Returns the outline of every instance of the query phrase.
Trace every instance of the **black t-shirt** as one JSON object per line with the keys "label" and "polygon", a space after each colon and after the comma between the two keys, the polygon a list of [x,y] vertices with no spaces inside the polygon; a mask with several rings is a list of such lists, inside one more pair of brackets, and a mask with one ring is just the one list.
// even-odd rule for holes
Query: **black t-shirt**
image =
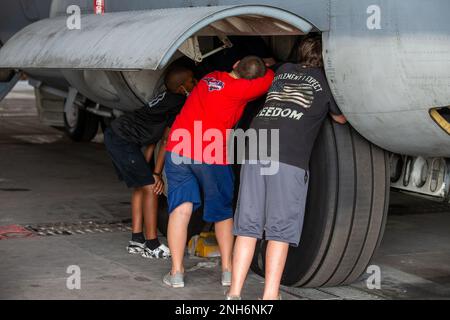
{"label": "black t-shirt", "polygon": [[181,110],[186,100],[186,96],[168,92],[164,92],[156,97],[145,106],[133,112],[125,114],[112,122],[111,126],[113,131],[122,138],[129,142],[144,146],[156,143],[163,137],[164,131],[167,127],[171,127],[177,115]]}
{"label": "black t-shirt", "polygon": [[272,86],[268,94],[264,106],[252,121],[251,128],[268,130],[269,142],[267,147],[269,157],[274,157],[270,153],[270,129],[279,129],[279,161],[308,170],[312,149],[320,129],[329,112],[337,115],[341,114],[334,100],[322,69],[318,68],[306,68],[298,64],[286,63],[277,70]]}

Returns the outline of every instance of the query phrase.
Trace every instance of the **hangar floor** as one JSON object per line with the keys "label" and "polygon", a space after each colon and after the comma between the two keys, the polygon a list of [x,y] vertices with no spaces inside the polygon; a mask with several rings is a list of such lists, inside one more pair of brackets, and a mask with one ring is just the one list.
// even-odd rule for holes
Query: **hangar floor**
{"label": "hangar floor", "polygon": [[[99,136],[91,143],[81,144],[70,142],[60,131],[40,125],[35,111],[32,91],[22,84],[0,104],[0,235],[8,229],[16,232],[16,237],[0,240],[0,299],[223,299],[223,290],[219,283],[220,272],[216,261],[192,257],[187,260],[186,288],[177,290],[165,287],[161,280],[169,268],[169,261],[148,260],[126,254],[125,247],[129,236],[128,225],[124,220],[129,218],[129,195],[127,190],[116,178]],[[365,281],[343,287],[315,289],[283,288],[283,299],[450,299],[450,206],[393,192],[389,217],[384,240],[372,263],[382,268],[381,289],[369,290]],[[70,290],[66,288],[67,269],[71,264],[81,267],[81,290]],[[263,286],[263,279],[251,273],[244,295],[246,299],[257,299]],[[75,235],[49,235],[63,226],[81,231]],[[47,235],[19,233],[22,226],[32,226]]]}

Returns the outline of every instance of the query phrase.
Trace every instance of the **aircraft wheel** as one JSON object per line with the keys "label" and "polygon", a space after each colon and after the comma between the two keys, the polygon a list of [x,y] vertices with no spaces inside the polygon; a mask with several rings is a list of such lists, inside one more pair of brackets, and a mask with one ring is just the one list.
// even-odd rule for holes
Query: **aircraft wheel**
{"label": "aircraft wheel", "polygon": [[[282,281],[284,285],[307,287],[317,287],[342,285],[354,282],[364,273],[383,236],[389,200],[389,165],[387,153],[366,140],[348,125],[338,125],[327,119],[315,144],[310,164],[310,183],[304,224],[299,248],[290,248]],[[266,241],[259,241],[251,269],[260,275],[264,276],[264,259],[266,247]]]}
{"label": "aircraft wheel", "polygon": [[78,105],[74,104],[72,108],[68,112],[64,112],[64,121],[65,131],[68,137],[72,140],[78,142],[87,142],[92,140],[96,135],[98,131],[99,123],[99,117],[79,107]]}

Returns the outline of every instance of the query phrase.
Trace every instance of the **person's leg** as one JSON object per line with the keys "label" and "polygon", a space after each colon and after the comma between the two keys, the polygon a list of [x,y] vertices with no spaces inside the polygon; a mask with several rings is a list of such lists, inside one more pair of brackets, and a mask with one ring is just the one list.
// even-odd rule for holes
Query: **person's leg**
{"label": "person's leg", "polygon": [[222,279],[223,285],[228,285],[231,281],[231,275],[229,274],[232,270],[232,253],[234,241],[233,228],[233,206],[234,184],[234,177],[231,165],[211,165],[201,164],[203,165],[194,166],[193,170],[201,186],[204,193],[204,217],[205,221],[214,222],[216,237],[221,255],[222,265],[222,271],[227,272],[226,279]]}
{"label": "person's leg", "polygon": [[143,217],[142,208],[143,190],[140,188],[134,188],[132,195],[131,203],[132,217],[132,230],[131,239],[128,244],[127,249],[128,253],[133,254],[140,254],[144,251],[145,247],[145,237],[143,231]]}
{"label": "person's leg", "polygon": [[[128,161],[130,149],[133,149],[133,145],[122,139],[113,132],[111,128],[107,128],[104,135],[105,139],[104,138],[105,145],[114,167],[119,178],[119,180],[126,182],[127,186],[131,188],[135,186],[132,192],[131,199],[132,234],[132,242],[144,243],[145,239],[143,233],[143,220],[142,203],[143,193],[141,188],[134,184],[132,172],[130,172],[130,165]],[[134,252],[134,250],[130,250]]]}
{"label": "person's leg", "polygon": [[131,203],[132,211],[132,227],[133,233],[143,233],[143,228],[144,216],[145,210],[144,205],[148,205],[146,199],[144,199],[146,190],[151,185],[154,183],[154,178],[146,160],[141,150],[141,147],[135,144],[120,140],[120,145],[115,147],[120,149],[115,158],[117,163],[116,164],[121,170],[122,176],[129,187],[134,187]]}
{"label": "person's leg", "polygon": [[[200,192],[198,183],[190,168],[190,160],[182,158],[178,155],[168,152],[165,157],[165,171],[168,183],[168,210],[170,213],[168,227],[168,242],[172,260],[172,267],[170,272],[164,276],[163,281],[166,285],[176,288],[184,287],[184,272],[183,261],[187,240],[188,225],[193,211],[197,209],[201,204]],[[177,161],[173,160],[178,157]]]}
{"label": "person's leg", "polygon": [[145,227],[145,240],[152,240],[157,239],[157,225],[158,203],[158,195],[155,194],[150,186],[142,187],[143,192],[142,201],[142,206],[143,216]]}
{"label": "person's leg", "polygon": [[228,219],[223,221],[217,222],[215,224],[215,230],[216,236],[218,243],[221,256],[222,268],[223,272],[227,271],[232,272],[232,254],[234,241],[233,228],[233,219]]}
{"label": "person's leg", "polygon": [[303,220],[306,201],[308,182],[308,176],[305,170],[288,164],[278,163],[279,169],[277,174],[266,177],[267,185],[266,214],[265,237],[269,242],[266,251],[266,268],[265,272],[266,276],[265,289],[263,299],[278,299],[279,295],[279,288],[289,249],[289,245],[297,246],[299,243],[303,226]]}
{"label": "person's leg", "polygon": [[264,178],[260,174],[259,165],[253,164],[244,164],[241,169],[240,180],[240,187],[234,219],[234,233],[237,237],[234,249],[232,269],[233,267],[231,286],[227,296],[232,297],[240,297],[243,286],[254,255],[255,248],[258,238],[261,239],[264,231],[265,209],[265,183]]}
{"label": "person's leg", "polygon": [[189,222],[192,214],[193,208],[193,203],[187,202],[179,206],[170,214],[168,228],[168,242],[172,257],[172,265],[171,274],[174,275],[177,273],[184,273],[183,261],[187,239],[187,231]]}
{"label": "person's leg", "polygon": [[142,252],[142,257],[147,258],[160,258],[164,259],[170,257],[170,249],[159,241],[157,232],[158,200],[158,195],[154,193],[153,186],[147,186],[143,188],[143,205],[142,203],[144,217],[145,233],[145,246],[143,254]]}
{"label": "person's leg", "polygon": [[233,258],[233,262],[232,283],[228,295],[233,296],[240,297],[242,289],[250,267],[254,254],[257,239],[249,237],[242,236],[238,236],[235,243]]}
{"label": "person's leg", "polygon": [[141,188],[136,188],[133,190],[131,202],[132,216],[132,233],[136,233],[135,234],[144,232],[143,231],[143,210],[142,206],[143,198],[143,189]]}
{"label": "person's leg", "polygon": [[289,244],[284,242],[275,241],[270,240],[268,243],[266,252],[265,273],[265,286],[264,291],[263,300],[275,300],[279,299],[279,290],[281,279],[284,269],[287,257],[289,246]]}

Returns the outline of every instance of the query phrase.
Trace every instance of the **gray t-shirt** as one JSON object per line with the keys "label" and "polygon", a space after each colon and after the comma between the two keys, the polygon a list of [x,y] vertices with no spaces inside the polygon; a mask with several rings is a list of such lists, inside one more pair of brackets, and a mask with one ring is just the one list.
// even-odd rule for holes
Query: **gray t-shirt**
{"label": "gray t-shirt", "polygon": [[[268,129],[270,142],[270,129],[279,129],[280,140],[279,149],[279,162],[289,164],[309,171],[309,161],[314,144],[323,123],[329,113],[341,115],[332,95],[324,74],[321,68],[306,68],[298,64],[286,63],[277,70],[273,83],[263,107],[253,120],[250,127],[256,129]],[[268,146],[269,156],[271,151],[269,142]]]}

